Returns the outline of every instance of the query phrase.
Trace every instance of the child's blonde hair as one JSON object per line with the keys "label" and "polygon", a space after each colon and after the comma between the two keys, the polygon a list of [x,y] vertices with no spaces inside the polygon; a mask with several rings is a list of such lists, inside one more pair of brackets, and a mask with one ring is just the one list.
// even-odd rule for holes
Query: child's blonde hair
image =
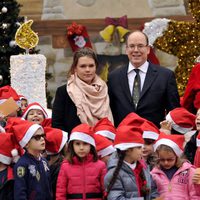
{"label": "child's blonde hair", "polygon": [[[157,148],[156,153],[158,154],[159,151],[164,150],[162,151],[173,152],[174,153],[176,157],[176,161],[175,166],[178,168],[180,168],[186,160],[182,154],[180,157],[176,155],[176,154],[172,148],[166,145],[162,144]],[[157,166],[160,167],[159,159],[158,158]]]}

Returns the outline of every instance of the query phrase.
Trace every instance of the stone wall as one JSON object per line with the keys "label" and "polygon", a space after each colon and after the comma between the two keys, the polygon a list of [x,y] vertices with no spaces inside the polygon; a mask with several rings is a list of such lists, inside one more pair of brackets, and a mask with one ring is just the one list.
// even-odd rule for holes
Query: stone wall
{"label": "stone wall", "polygon": [[[185,15],[185,10],[183,0],[142,0],[138,1],[130,0],[64,0],[17,0],[23,5],[22,9],[21,14],[28,16],[28,19],[38,19],[39,17],[43,20],[58,19],[76,19],[101,18],[103,19],[108,16],[111,17],[119,17],[126,15],[130,18],[137,18],[158,16],[181,15]],[[57,87],[65,83],[66,83],[66,78],[67,72],[71,64],[72,60],[72,52],[70,48],[64,49],[52,49],[52,43],[51,38],[47,36],[42,36],[44,37],[40,37],[40,41],[38,46],[39,52],[47,57],[47,72],[52,73],[53,78],[48,81],[48,88],[50,91],[52,96],[54,96]],[[94,49],[100,54],[117,55],[120,53],[124,53],[124,45],[117,47],[110,43],[106,43],[102,41],[94,39],[93,44]],[[156,53],[159,57],[161,64],[170,68],[173,70],[175,68],[177,60],[176,57],[168,55],[158,50],[157,49]],[[36,13],[34,16],[34,12]]]}

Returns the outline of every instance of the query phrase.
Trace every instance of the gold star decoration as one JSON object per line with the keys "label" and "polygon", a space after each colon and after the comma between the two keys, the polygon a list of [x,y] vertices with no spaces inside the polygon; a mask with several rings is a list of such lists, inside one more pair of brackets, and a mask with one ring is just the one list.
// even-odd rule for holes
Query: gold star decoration
{"label": "gold star decoration", "polygon": [[168,29],[164,33],[162,37],[157,38],[154,44],[155,47],[163,51],[178,57],[178,64],[175,71],[178,88],[181,97],[184,93],[191,70],[194,64],[195,60],[200,54],[200,0],[189,0],[189,7],[193,16],[194,21],[190,22],[180,21],[171,20],[168,25]]}

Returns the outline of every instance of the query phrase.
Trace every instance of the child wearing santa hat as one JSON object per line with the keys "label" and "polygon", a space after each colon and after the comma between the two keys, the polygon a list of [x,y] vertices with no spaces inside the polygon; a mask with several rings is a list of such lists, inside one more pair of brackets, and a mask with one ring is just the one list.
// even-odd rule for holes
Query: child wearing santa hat
{"label": "child wearing santa hat", "polygon": [[22,115],[22,118],[28,121],[32,122],[36,124],[42,125],[43,127],[46,126],[51,126],[51,118],[48,118],[48,115],[44,108],[38,103],[36,102],[32,102],[34,103],[31,103],[27,106]]}
{"label": "child wearing santa hat", "polygon": [[183,159],[181,157],[183,153],[183,149],[184,137],[183,135],[169,135],[161,134],[154,146],[155,150],[158,155],[158,164],[151,172],[153,178],[156,183],[158,191],[163,198],[167,200],[176,200],[189,199],[196,200],[200,199],[196,191],[195,186],[192,182],[192,179],[195,169],[190,163]]}
{"label": "child wearing santa hat", "polygon": [[189,111],[182,107],[178,108],[176,108],[170,111],[166,116],[166,120],[165,120],[160,123],[161,127],[161,131],[166,133],[167,134],[186,134],[186,133],[195,129],[195,115],[189,112]]}
{"label": "child wearing santa hat", "polygon": [[81,124],[73,128],[69,139],[68,149],[68,153],[67,160],[62,163],[60,171],[58,176],[56,192],[56,200],[77,199],[92,199],[99,200],[103,199],[104,193],[104,186],[103,181],[106,171],[106,167],[105,163],[99,160],[95,148],[95,144],[94,133],[93,128],[86,124]]}
{"label": "child wearing santa hat", "polygon": [[110,120],[106,117],[101,119],[95,124],[94,128],[93,126],[95,134],[104,136],[105,137],[112,141],[114,141],[116,132],[116,130],[114,126]]}
{"label": "child wearing santa hat", "polygon": [[52,200],[52,191],[50,183],[50,172],[47,161],[41,156],[41,152],[45,151],[45,136],[43,128],[39,124],[34,124],[25,120],[20,120],[22,121],[17,120],[12,127],[13,132],[16,140],[21,147],[25,149],[25,153],[14,166],[14,180],[15,178],[14,187],[14,200],[25,199],[35,199]]}
{"label": "child wearing santa hat", "polygon": [[21,116],[22,114],[23,113],[24,113],[25,110],[28,105],[28,100],[25,96],[21,95],[19,95],[20,101],[20,103],[21,113],[22,111]]}
{"label": "child wearing santa hat", "polygon": [[18,152],[17,151],[15,148],[15,144],[13,134],[11,133],[1,133],[0,136],[0,199],[5,200],[13,200],[14,196],[13,194],[14,190],[14,180],[13,173],[12,162],[14,161],[14,157],[16,157]]}
{"label": "child wearing santa hat", "polygon": [[[5,102],[10,98],[11,98],[15,101],[17,105],[21,104],[20,103],[19,95],[17,93],[11,86],[7,85],[6,86],[0,87],[0,104],[1,104]],[[6,125],[6,122],[8,117],[17,117],[19,113],[20,109],[19,106],[15,107],[17,108],[13,108],[13,112],[9,114],[6,116],[4,116],[0,111],[0,132],[4,132],[3,127],[7,126]]]}
{"label": "child wearing santa hat", "polygon": [[144,118],[141,117],[135,113],[131,112],[133,113],[129,113],[121,122],[118,127],[126,125],[127,126],[132,126],[139,127],[141,128],[143,132],[142,136],[144,140],[143,151],[142,150],[143,155],[142,156],[151,170],[156,161],[156,157],[155,153],[153,149],[153,145],[158,138],[160,132],[156,125],[149,121]]}
{"label": "child wearing santa hat", "polygon": [[141,160],[142,156],[142,149],[144,142],[142,135],[143,132],[142,129],[132,126],[121,125],[117,130],[116,136],[114,142],[114,146],[117,150],[117,153],[112,155],[108,162],[108,172],[106,175],[104,180],[107,191],[107,200],[120,199],[148,199],[148,200],[156,198],[158,195],[151,178],[149,170],[144,161]]}
{"label": "child wearing santa hat", "polygon": [[68,137],[68,133],[63,131],[62,130],[50,127],[44,127],[44,131],[46,135],[46,150],[47,158],[50,169],[51,183],[53,191],[53,199],[56,199],[56,187],[57,179],[60,169],[61,164],[63,161],[65,155],[66,157],[67,145]]}
{"label": "child wearing santa hat", "polygon": [[194,133],[190,139],[186,144],[184,149],[184,153],[188,160],[193,164],[194,162],[194,158],[198,156],[195,156],[197,149],[197,136],[200,130],[200,108],[197,112],[195,121],[196,129],[195,133]]}
{"label": "child wearing santa hat", "polygon": [[116,151],[114,147],[113,148],[113,144],[110,140],[103,136],[98,134],[95,134],[95,139],[97,154],[98,155],[100,160],[101,160],[107,164],[108,159],[109,159],[113,152],[114,153]]}

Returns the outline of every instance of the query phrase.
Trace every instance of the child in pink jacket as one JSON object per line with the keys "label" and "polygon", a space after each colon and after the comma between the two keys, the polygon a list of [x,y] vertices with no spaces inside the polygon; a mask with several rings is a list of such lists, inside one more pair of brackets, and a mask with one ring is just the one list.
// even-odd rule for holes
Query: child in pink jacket
{"label": "child in pink jacket", "polygon": [[103,181],[106,173],[106,166],[104,162],[99,160],[95,149],[95,145],[94,134],[93,129],[89,125],[85,124],[80,124],[72,130],[69,141],[68,150],[68,154],[67,161],[64,161],[61,166],[57,181],[56,194],[56,200],[65,200],[74,199],[78,200],[82,199],[84,200],[88,199],[93,200],[102,200],[104,195],[104,185]]}
{"label": "child in pink jacket", "polygon": [[156,183],[158,191],[162,197],[166,200],[199,200],[200,198],[197,193],[195,188],[195,184],[191,181],[194,174],[195,168],[189,163],[185,160],[181,159],[180,156],[182,155],[183,151],[184,136],[180,135],[165,135],[161,134],[157,142],[155,143],[154,148],[158,155],[158,164],[151,172],[153,178]]}

